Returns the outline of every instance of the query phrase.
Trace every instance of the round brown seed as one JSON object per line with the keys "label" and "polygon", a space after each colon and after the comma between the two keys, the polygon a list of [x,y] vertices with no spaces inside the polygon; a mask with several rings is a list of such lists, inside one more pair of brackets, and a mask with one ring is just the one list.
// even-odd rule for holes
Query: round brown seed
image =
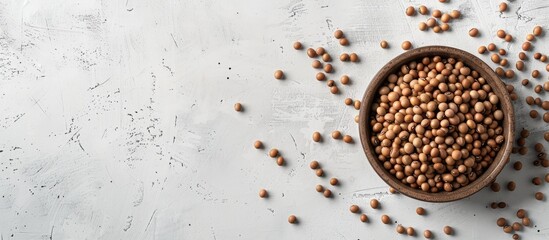
{"label": "round brown seed", "polygon": [[497,54],[492,54],[491,56],[491,60],[495,63],[499,63],[501,59],[499,55]]}
{"label": "round brown seed", "polygon": [[517,217],[521,219],[525,217],[526,217],[526,211],[523,209],[519,209],[516,214]]}
{"label": "round brown seed", "polygon": [[333,131],[331,135],[333,139],[340,139],[341,137],[341,132],[337,130]]}
{"label": "round brown seed", "polygon": [[505,202],[500,202],[497,204],[498,208],[505,208],[507,206]]}
{"label": "round brown seed", "polygon": [[351,205],[350,207],[350,211],[353,213],[357,213],[361,210],[360,209],[357,205]]}
{"label": "round brown seed", "polygon": [[423,5],[420,5],[418,9],[418,11],[421,15],[425,15],[428,14],[428,10],[429,11],[427,7]]}
{"label": "round brown seed", "polygon": [[349,44],[349,42],[347,38],[343,38],[339,39],[339,41],[340,45],[344,46],[348,46]]}
{"label": "round brown seed", "polygon": [[293,224],[297,223],[297,217],[294,215],[290,215],[288,218],[288,222],[291,224]]}
{"label": "round brown seed", "polygon": [[525,226],[530,226],[531,224],[531,220],[529,219],[531,218],[525,217],[523,218],[522,219],[522,225]]}
{"label": "round brown seed", "polygon": [[337,178],[331,178],[330,180],[330,184],[334,186],[337,185],[338,185],[339,181]]}
{"label": "round brown seed", "polygon": [[235,103],[234,106],[234,110],[238,112],[242,111],[242,107],[241,103]]}
{"label": "round brown seed", "polygon": [[533,41],[535,38],[536,37],[532,34],[527,34],[526,39],[528,41]]}
{"label": "round brown seed", "polygon": [[471,28],[469,31],[469,35],[472,37],[477,37],[479,32],[480,31],[476,28]]}
{"label": "round brown seed", "polygon": [[321,140],[321,135],[320,133],[315,131],[312,136],[313,141],[318,142],[322,141]]}
{"label": "round brown seed", "polygon": [[402,42],[401,46],[403,50],[408,50],[412,48],[412,45],[410,41],[406,41]]}
{"label": "round brown seed", "polygon": [[406,231],[406,229],[400,224],[398,224],[396,228],[396,232],[400,234],[404,234]]}
{"label": "round brown seed", "polygon": [[449,226],[444,226],[443,231],[446,235],[452,235],[453,233],[453,228]]}
{"label": "round brown seed", "polygon": [[494,192],[498,192],[500,191],[500,187],[499,183],[495,182],[493,182],[490,186],[491,190]]}
{"label": "round brown seed", "polygon": [[324,176],[324,173],[323,169],[317,169],[315,172],[316,176],[320,177]]}
{"label": "round brown seed", "polygon": [[366,214],[361,214],[360,217],[360,221],[363,222],[367,222],[368,220],[368,218]]}
{"label": "round brown seed", "polygon": [[506,225],[507,223],[507,222],[505,218],[498,218],[496,222],[497,226],[502,227]]}
{"label": "round brown seed", "polygon": [[380,47],[385,49],[389,47],[388,42],[384,40],[383,39],[380,43]]}
{"label": "round brown seed", "polygon": [[331,56],[327,53],[325,53],[321,55],[324,62],[328,62],[332,61],[332,60]]}
{"label": "round brown seed", "polygon": [[297,50],[298,50],[302,49],[302,45],[301,42],[297,41],[295,43],[294,41],[293,48]]}
{"label": "round brown seed", "polygon": [[549,131],[547,132],[545,132],[544,134],[544,138],[548,143],[549,141]]}
{"label": "round brown seed", "polygon": [[522,225],[520,223],[516,222],[515,222],[510,226],[512,227],[514,231],[520,231],[522,229]]}
{"label": "round brown seed", "polygon": [[321,56],[326,53],[326,51],[323,47],[319,47],[315,50],[318,56]]}
{"label": "round brown seed", "polygon": [[442,12],[440,10],[436,9],[434,11],[433,9],[432,16],[435,18],[440,18],[442,16]]}
{"label": "round brown seed", "polygon": [[351,53],[350,56],[350,61],[353,62],[358,62],[359,60],[359,58],[357,54],[355,53]]}
{"label": "round brown seed", "polygon": [[451,16],[447,13],[443,13],[445,14],[442,14],[441,18],[441,22],[446,23],[447,23],[451,20]]}
{"label": "round brown seed", "polygon": [[487,49],[490,51],[494,51],[496,49],[496,45],[493,43],[491,43],[487,45]]}
{"label": "round brown seed", "polygon": [[348,135],[344,135],[343,137],[343,141],[346,143],[351,143],[353,142],[353,138],[352,137]]}
{"label": "round brown seed", "polygon": [[380,208],[379,207],[379,201],[376,199],[372,199],[371,198],[370,203],[371,208],[376,209]]}
{"label": "round brown seed", "polygon": [[285,163],[285,159],[281,156],[278,157],[276,162],[278,166],[283,166]]}
{"label": "round brown seed", "polygon": [[506,233],[511,233],[513,231],[512,227],[507,225],[508,226],[504,226],[503,229],[503,231]]}
{"label": "round brown seed", "polygon": [[511,42],[513,39],[512,35],[510,34],[506,34],[506,37],[505,35],[504,39],[506,42]]}
{"label": "round brown seed", "polygon": [[326,80],[326,75],[324,73],[320,72],[316,74],[316,78],[319,82],[320,81]]}
{"label": "round brown seed", "polygon": [[542,182],[541,178],[537,177],[535,177],[532,179],[532,183],[535,185],[541,185],[542,183]]}
{"label": "round brown seed", "polygon": [[254,148],[259,149],[263,147],[263,143],[259,140],[256,140],[254,143]]}
{"label": "round brown seed", "polygon": [[524,62],[520,60],[519,59],[516,63],[516,69],[520,71],[522,71],[524,68]]}
{"label": "round brown seed", "polygon": [[334,85],[335,86],[331,86],[330,88],[330,92],[333,94],[335,94],[339,93],[339,91],[338,87]]}
{"label": "round brown seed", "polygon": [[331,190],[327,189],[325,190],[324,190],[323,195],[325,198],[329,198],[333,195],[332,194]]}
{"label": "round brown seed", "polygon": [[540,36],[541,35],[543,31],[541,27],[542,26],[535,26],[533,30],[533,35],[538,36]]}
{"label": "round brown seed", "polygon": [[324,187],[321,185],[319,184],[315,186],[315,190],[318,192],[323,192],[324,191]]}
{"label": "round brown seed", "polygon": [[314,58],[318,56],[317,55],[316,51],[312,48],[308,48],[307,50],[307,54],[310,58]]}
{"label": "round brown seed", "polygon": [[461,12],[458,10],[453,10],[450,12],[450,16],[454,19],[456,19],[460,17],[461,16]]}
{"label": "round brown seed", "polygon": [[283,70],[276,70],[274,74],[274,76],[275,78],[280,80],[280,79],[284,78],[284,72],[281,71]]}
{"label": "round brown seed", "polygon": [[274,148],[272,148],[269,152],[269,156],[273,158],[277,157],[279,153],[278,149]]}
{"label": "round brown seed", "polygon": [[412,6],[408,6],[410,7],[407,7],[405,12],[407,16],[412,16],[416,14],[415,8]]}
{"label": "round brown seed", "polygon": [[478,53],[480,54],[484,54],[487,50],[486,46],[480,46],[478,49]]}
{"label": "round brown seed", "polygon": [[508,181],[507,188],[509,191],[514,191],[516,188],[516,183],[514,181],[510,181],[509,183]]}
{"label": "round brown seed", "polygon": [[507,35],[505,31],[501,29],[499,29],[496,34],[497,36],[498,37],[503,39]]}
{"label": "round brown seed", "polygon": [[536,192],[535,195],[535,199],[540,201],[544,199],[544,194],[541,192]]}
{"label": "round brown seed", "polygon": [[525,51],[529,51],[531,47],[531,43],[527,41],[523,43],[522,46],[522,50]]}
{"label": "round brown seed", "polygon": [[424,230],[424,237],[428,239],[432,238],[432,232],[429,230]]}
{"label": "round brown seed", "polygon": [[343,75],[342,77],[341,75],[340,81],[343,85],[347,85],[349,83],[350,79],[347,75]]}
{"label": "round brown seed", "polygon": [[418,28],[420,31],[424,31],[427,30],[428,26],[428,24],[424,22],[419,22],[418,24]]}
{"label": "round brown seed", "polygon": [[529,114],[531,118],[535,118],[534,119],[538,117],[539,114],[538,113],[536,110],[531,110]]}
{"label": "round brown seed", "polygon": [[340,61],[344,62],[349,61],[350,56],[348,56],[350,55],[346,53],[342,53],[340,56]]}
{"label": "round brown seed", "polygon": [[344,35],[343,31],[338,29],[338,31],[337,29],[334,33],[334,37],[337,39],[340,39],[344,37]]}
{"label": "round brown seed", "polygon": [[313,60],[312,64],[311,64],[313,68],[318,68],[316,69],[321,68],[322,68],[322,63],[318,60]]}
{"label": "round brown seed", "polygon": [[409,236],[413,236],[415,235],[415,231],[413,227],[408,227],[406,230],[407,235]]}
{"label": "round brown seed", "polygon": [[529,84],[529,80],[527,79],[523,79],[521,82],[522,85],[524,86],[528,86]]}
{"label": "round brown seed", "polygon": [[502,12],[506,11],[508,7],[507,3],[503,2],[502,1],[499,5],[499,11]]}
{"label": "round brown seed", "polygon": [[513,164],[513,168],[517,171],[521,170],[522,168],[522,162],[518,161],[517,161]]}
{"label": "round brown seed", "polygon": [[266,198],[268,195],[267,191],[264,189],[260,189],[259,193],[259,197],[262,198]]}
{"label": "round brown seed", "polygon": [[419,208],[416,208],[416,213],[419,215],[424,215],[425,213],[425,209],[421,207],[417,207]]}
{"label": "round brown seed", "polygon": [[386,215],[382,215],[381,218],[382,223],[386,224],[390,224],[391,222],[391,221],[390,217]]}
{"label": "round brown seed", "polygon": [[545,175],[545,180],[548,184],[549,183],[549,173]]}
{"label": "round brown seed", "polygon": [[346,98],[344,101],[345,105],[352,105],[353,104],[353,100],[350,98]]}
{"label": "round brown seed", "polygon": [[311,161],[309,165],[311,169],[318,169],[320,166],[319,162],[315,160]]}

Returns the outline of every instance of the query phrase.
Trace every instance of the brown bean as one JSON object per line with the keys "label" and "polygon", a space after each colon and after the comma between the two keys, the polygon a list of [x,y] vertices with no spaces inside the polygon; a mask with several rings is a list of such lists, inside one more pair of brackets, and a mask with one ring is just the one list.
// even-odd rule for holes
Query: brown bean
{"label": "brown bean", "polygon": [[343,38],[339,39],[339,41],[340,45],[344,46],[348,46],[349,44],[349,42],[347,38]]}
{"label": "brown bean", "polygon": [[320,133],[315,131],[312,136],[313,141],[318,142],[320,142],[322,137],[321,138],[321,134]]}
{"label": "brown bean", "polygon": [[319,162],[315,160],[311,161],[309,165],[311,169],[318,169],[320,166]]}
{"label": "brown bean", "polygon": [[316,51],[312,48],[308,48],[307,50],[307,54],[310,58],[314,58],[318,56],[317,55]]}
{"label": "brown bean", "polygon": [[415,8],[412,6],[408,6],[410,7],[407,7],[405,12],[407,16],[412,16],[416,14]]}
{"label": "brown bean", "polygon": [[279,154],[279,153],[278,149],[274,148],[272,148],[269,152],[269,156],[273,158],[277,157]]}
{"label": "brown bean", "polygon": [[388,42],[384,40],[383,39],[380,43],[380,47],[385,49],[389,47]]}
{"label": "brown bean", "polygon": [[238,112],[242,111],[243,108],[241,103],[235,103],[234,106],[234,110]]}
{"label": "brown bean", "polygon": [[346,143],[353,143],[353,139],[352,137],[348,135],[344,135],[343,137],[343,141]]}
{"label": "brown bean", "polygon": [[268,195],[267,191],[264,189],[260,189],[259,193],[259,197],[262,198],[266,198]]}
{"label": "brown bean", "polygon": [[386,224],[390,224],[391,222],[391,220],[389,216],[387,215],[382,215],[381,218],[382,223]]}
{"label": "brown bean", "polygon": [[334,37],[337,39],[340,39],[344,37],[344,35],[343,31],[338,29],[338,31],[337,29],[334,33]]}
{"label": "brown bean", "polygon": [[543,31],[541,27],[542,26],[535,26],[533,30],[533,35],[538,36],[540,36],[541,35]]}
{"label": "brown bean", "polygon": [[443,231],[446,235],[452,235],[453,233],[453,228],[449,226],[444,226]]}
{"label": "brown bean", "polygon": [[425,209],[421,207],[417,207],[419,208],[416,208],[416,213],[419,215],[425,215]]}
{"label": "brown bean", "polygon": [[294,41],[293,48],[297,50],[298,50],[302,49],[302,45],[301,42],[297,41],[295,43]]}
{"label": "brown bean", "polygon": [[298,221],[296,216],[295,215],[291,215],[288,217],[288,221],[290,224],[294,224],[298,222],[296,221]]}
{"label": "brown bean", "polygon": [[504,12],[506,11],[508,7],[507,3],[503,2],[502,1],[499,5],[499,10],[500,12]]}
{"label": "brown bean", "polygon": [[536,192],[535,195],[535,199],[541,201],[544,199],[544,194],[541,192]]}
{"label": "brown bean", "polygon": [[361,214],[360,217],[360,221],[363,222],[367,222],[368,220],[368,218],[366,214]]}
{"label": "brown bean", "polygon": [[378,209],[380,204],[379,205],[379,201],[376,199],[372,199],[371,198],[370,203],[371,208],[376,209]]}
{"label": "brown bean", "polygon": [[411,42],[407,41],[404,41],[401,46],[403,50],[408,50],[412,48],[412,46]]}
{"label": "brown bean", "polygon": [[323,193],[323,195],[325,198],[329,198],[333,195],[332,194],[331,190],[327,189],[325,189]]}
{"label": "brown bean", "polygon": [[350,208],[351,213],[358,213],[360,210],[360,208],[356,205],[351,205]]}
{"label": "brown bean", "polygon": [[472,37],[477,37],[479,33],[478,29],[476,28],[471,28],[469,31],[469,35]]}
{"label": "brown bean", "polygon": [[316,184],[315,190],[318,192],[323,192],[324,191],[324,187],[322,185],[318,184],[317,186]]}

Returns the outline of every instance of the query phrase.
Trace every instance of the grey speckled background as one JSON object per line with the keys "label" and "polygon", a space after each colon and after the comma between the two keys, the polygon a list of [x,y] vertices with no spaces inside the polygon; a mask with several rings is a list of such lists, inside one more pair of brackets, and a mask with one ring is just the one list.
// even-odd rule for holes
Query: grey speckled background
{"label": "grey speckled background", "polygon": [[[535,187],[530,184],[531,175],[542,176],[548,170],[532,167],[533,150],[525,157],[513,156],[511,161],[522,160],[525,166],[522,172],[514,172],[508,166],[497,180],[503,184],[512,179],[518,183],[517,191],[493,193],[485,190],[463,201],[444,204],[429,204],[387,193],[387,186],[374,174],[358,144],[349,145],[329,140],[314,145],[309,138],[314,130],[327,134],[336,128],[359,139],[353,118],[358,112],[342,104],[345,97],[360,98],[370,79],[379,67],[401,52],[400,41],[409,40],[416,46],[443,44],[458,47],[475,53],[478,46],[492,42],[509,51],[509,59],[513,66],[525,35],[537,24],[549,31],[549,2],[542,0],[512,0],[508,13],[497,12],[499,1],[467,0],[442,4],[437,1],[270,1],[184,1],[0,0],[0,239],[409,239],[396,234],[394,225],[382,225],[378,219],[383,212],[405,226],[414,226],[419,233],[429,227],[440,240],[444,224],[454,226],[458,234],[453,239],[511,239],[494,224],[497,216],[512,218],[517,208],[527,208],[535,226],[520,232],[523,239],[549,239],[548,203],[534,200],[533,193],[539,190],[549,195],[547,186]],[[340,88],[342,95],[331,95],[325,85],[314,80],[315,71],[304,53],[291,49],[294,40],[301,40],[305,46],[323,46],[336,58],[342,51],[357,52],[363,60],[358,64],[333,63],[337,71],[329,77],[337,79],[343,73],[351,75],[352,85]],[[460,9],[464,17],[450,25],[453,31],[441,34],[417,31],[417,25],[425,16],[408,17],[403,14],[405,6],[422,4],[444,10]],[[533,132],[527,143],[533,144],[549,127],[541,121],[529,119],[523,98],[532,93],[532,87],[524,88],[518,83],[534,69],[545,70],[545,64],[529,59],[527,71],[512,81],[521,99],[516,104],[518,128],[526,127]],[[319,159],[329,176],[339,177],[343,185],[333,190],[337,197],[328,201],[313,190],[316,184],[327,184],[327,179],[316,178],[307,166],[312,159]],[[365,210],[372,222],[364,225],[347,210],[352,202],[365,207],[372,196],[381,200],[383,211]],[[281,169],[264,152],[252,149],[254,139],[262,139],[268,147],[279,147],[289,164]],[[352,45],[343,49],[331,36],[335,28],[344,29]],[[493,35],[501,27],[517,38],[509,45]],[[534,42],[534,50],[549,54],[548,34]],[[499,211],[486,208],[491,201],[506,201],[510,207]],[[285,70],[288,80],[274,81],[271,74],[278,68]],[[302,223],[292,227],[285,220],[290,213],[298,215]],[[257,196],[258,188],[268,188],[272,197],[261,201]],[[474,39],[466,35],[470,27],[480,28],[481,37]],[[237,101],[244,103],[245,113],[235,113],[232,106]],[[424,206],[430,213],[424,217],[415,215],[414,208]],[[379,49],[378,42],[386,38],[393,47],[388,50]],[[539,83],[547,79],[547,72],[542,71]]]}

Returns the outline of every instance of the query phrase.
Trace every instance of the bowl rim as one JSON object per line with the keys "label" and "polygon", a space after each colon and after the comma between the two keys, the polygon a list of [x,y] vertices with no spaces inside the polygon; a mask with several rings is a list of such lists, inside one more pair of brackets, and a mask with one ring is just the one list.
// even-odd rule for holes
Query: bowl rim
{"label": "bowl rim", "polygon": [[[407,196],[418,200],[430,202],[447,202],[459,200],[470,196],[492,183],[503,169],[509,159],[513,143],[514,135],[514,112],[510,97],[504,84],[488,64],[473,54],[457,48],[447,46],[433,45],[413,49],[405,52],[392,59],[379,70],[369,83],[363,96],[359,114],[359,131],[360,139],[363,149],[370,164],[378,175],[390,186],[394,188],[399,192]],[[414,189],[402,183],[384,169],[381,161],[379,161],[370,140],[370,131],[366,124],[370,116],[371,106],[371,102],[376,95],[378,89],[389,74],[393,73],[403,64],[427,56],[431,56],[452,57],[461,61],[466,65],[475,70],[484,78],[491,87],[493,92],[499,97],[501,109],[504,113],[503,125],[505,141],[488,169],[474,181],[468,185],[451,192],[428,193],[418,189]]]}

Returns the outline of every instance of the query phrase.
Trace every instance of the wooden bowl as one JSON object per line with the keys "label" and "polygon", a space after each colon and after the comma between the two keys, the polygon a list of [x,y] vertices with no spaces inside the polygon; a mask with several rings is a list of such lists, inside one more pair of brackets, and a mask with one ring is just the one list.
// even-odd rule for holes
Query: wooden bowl
{"label": "wooden bowl", "polygon": [[[427,46],[408,51],[396,57],[383,66],[374,77],[368,87],[363,97],[359,115],[359,132],[362,145],[366,155],[371,165],[377,174],[390,186],[405,195],[422,201],[433,202],[447,202],[462,199],[472,195],[493,182],[509,160],[514,136],[514,113],[510,98],[505,86],[500,79],[491,68],[484,62],[472,54],[462,50],[450,47],[442,46]],[[390,74],[399,70],[401,65],[426,57],[434,57],[432,56],[451,57],[461,61],[472,69],[477,71],[487,82],[500,100],[500,106],[504,114],[503,125],[505,141],[503,142],[501,147],[493,162],[485,172],[476,179],[467,185],[451,192],[445,192],[431,193],[412,188],[404,184],[384,168],[382,162],[378,158],[370,141],[371,137],[369,122],[371,115],[371,107],[377,94],[377,90],[384,82]]]}

